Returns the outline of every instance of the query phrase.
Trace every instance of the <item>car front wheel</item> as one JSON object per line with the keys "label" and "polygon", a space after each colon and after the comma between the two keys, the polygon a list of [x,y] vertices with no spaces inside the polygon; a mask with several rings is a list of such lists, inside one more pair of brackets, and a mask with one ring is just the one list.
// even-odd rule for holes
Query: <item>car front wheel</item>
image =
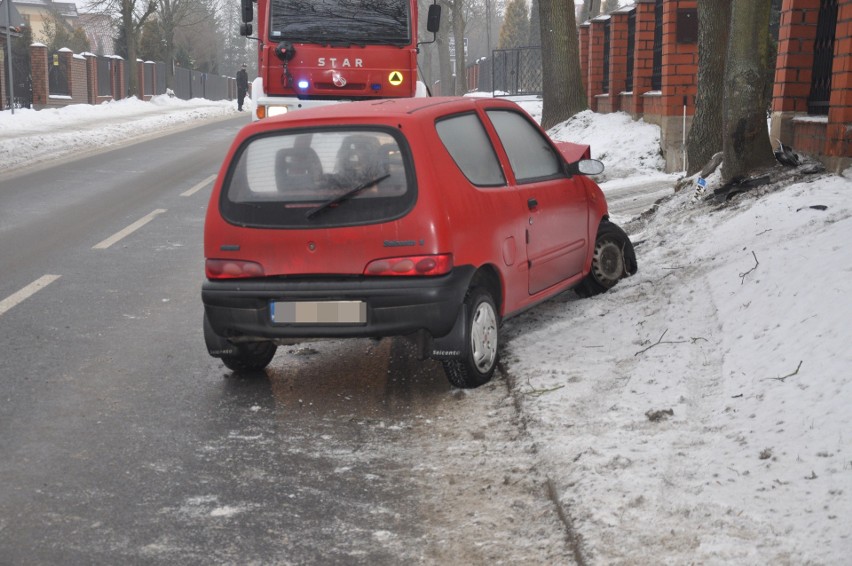
{"label": "car front wheel", "polygon": [[498,358],[499,334],[499,319],[495,301],[490,292],[481,287],[474,287],[468,294],[464,304],[467,313],[464,340],[464,348],[461,359],[443,361],[443,366],[449,382],[454,386],[460,388],[475,388],[487,383],[491,378],[495,370]]}
{"label": "car front wheel", "polygon": [[618,226],[604,219],[600,225],[597,233],[590,272],[584,280],[574,290],[582,297],[588,297],[602,293],[613,287],[619,280],[636,272],[637,266],[634,248],[627,234]]}

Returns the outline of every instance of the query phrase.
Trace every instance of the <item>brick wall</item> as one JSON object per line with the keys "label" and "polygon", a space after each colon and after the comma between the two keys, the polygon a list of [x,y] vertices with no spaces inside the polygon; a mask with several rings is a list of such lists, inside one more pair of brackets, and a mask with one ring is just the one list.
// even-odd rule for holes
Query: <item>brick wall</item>
{"label": "brick wall", "polygon": [[598,111],[598,96],[603,95],[604,61],[604,55],[603,51],[604,43],[605,27],[610,19],[608,15],[590,20],[589,32],[588,63],[588,71],[586,83],[586,93],[591,111]]}
{"label": "brick wall", "polygon": [[37,110],[47,107],[49,86],[48,77],[48,60],[47,46],[37,43],[30,46],[31,72],[32,76],[33,104],[33,108]]}
{"label": "brick wall", "polygon": [[655,15],[654,11],[655,5],[654,0],[636,0],[635,4],[636,18],[635,26],[633,94],[629,105],[622,108],[637,118],[644,113],[644,103],[645,99],[642,95],[651,90],[652,86]]}
{"label": "brick wall", "polygon": [[832,62],[830,104],[827,116],[809,116],[808,99],[811,94],[820,6],[820,0],[783,0],[779,34],[778,54],[773,92],[770,134],[774,144],[776,138],[800,152],[819,157],[831,170],[840,171],[852,164],[852,44],[852,0],[839,0],[834,39],[834,58]]}
{"label": "brick wall", "polygon": [[[60,65],[67,65],[69,95],[57,96],[49,96],[49,65],[53,65],[53,58],[49,56],[46,45],[35,43],[30,46],[33,96],[33,108],[39,110],[48,107],[59,107],[71,104],[94,104],[113,99],[126,98],[124,80],[126,69],[124,60],[116,55],[112,57],[109,69],[112,94],[108,96],[98,96],[97,56],[91,54],[77,55],[66,49],[61,50],[58,54]],[[155,69],[156,63],[140,63],[136,66],[140,88],[144,88],[145,68]],[[234,94],[229,99],[234,100],[236,90],[234,78],[218,77],[216,84],[221,87],[222,80],[227,81],[227,91]],[[152,85],[149,92],[156,92],[157,73],[150,73]],[[148,100],[154,96],[149,94],[142,98]],[[217,99],[221,96],[221,92],[214,93]],[[200,91],[193,96],[204,96]]]}
{"label": "brick wall", "polygon": [[69,51],[68,53],[70,82],[69,86],[73,104],[85,104],[89,103],[88,91],[89,91],[88,71],[85,59],[82,55],[76,55]]}
{"label": "brick wall", "polygon": [[628,52],[628,21],[631,10],[618,10],[611,15],[610,26],[610,45],[609,98],[610,112],[621,110],[623,106],[623,97],[627,86]]}
{"label": "brick wall", "polygon": [[590,23],[585,22],[579,26],[579,45],[580,59],[581,75],[583,82],[583,87],[585,92],[588,92],[589,53],[589,45]]}
{"label": "brick wall", "polygon": [[826,142],[824,150],[824,155],[834,162],[837,169],[850,165],[850,158],[852,158],[852,2],[846,2],[839,6],[835,36],[835,46],[833,66],[832,88],[826,133]]}

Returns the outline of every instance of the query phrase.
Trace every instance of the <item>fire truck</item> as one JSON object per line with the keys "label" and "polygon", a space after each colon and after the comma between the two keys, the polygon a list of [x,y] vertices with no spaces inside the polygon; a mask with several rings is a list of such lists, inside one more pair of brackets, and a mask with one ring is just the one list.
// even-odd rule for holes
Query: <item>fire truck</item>
{"label": "fire truck", "polygon": [[[257,9],[258,76],[252,83],[251,97],[254,104],[254,120],[277,115],[298,109],[346,101],[380,98],[393,98],[426,95],[423,84],[418,90],[417,57],[418,49],[417,24],[417,0],[241,0],[242,18],[241,35],[249,37],[253,34],[254,4]],[[440,24],[440,4],[430,4],[427,20],[427,29],[434,37]]]}

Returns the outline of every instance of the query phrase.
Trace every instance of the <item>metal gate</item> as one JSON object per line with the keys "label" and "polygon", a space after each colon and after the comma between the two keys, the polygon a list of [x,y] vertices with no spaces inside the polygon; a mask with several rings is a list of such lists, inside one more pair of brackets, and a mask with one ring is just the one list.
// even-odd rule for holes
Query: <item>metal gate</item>
{"label": "metal gate", "polygon": [[12,74],[14,81],[13,85],[9,82],[9,71],[7,61],[5,40],[0,48],[3,53],[2,59],[3,63],[4,83],[6,90],[4,94],[4,100],[9,100],[11,87],[13,86],[14,94],[14,104],[15,108],[30,108],[32,105],[32,88],[31,69],[29,51],[28,47],[22,42],[12,46]]}
{"label": "metal gate", "polygon": [[507,96],[516,95],[539,95],[543,93],[541,54],[541,47],[523,47],[521,48],[496,50],[492,51],[492,86],[495,94]]}

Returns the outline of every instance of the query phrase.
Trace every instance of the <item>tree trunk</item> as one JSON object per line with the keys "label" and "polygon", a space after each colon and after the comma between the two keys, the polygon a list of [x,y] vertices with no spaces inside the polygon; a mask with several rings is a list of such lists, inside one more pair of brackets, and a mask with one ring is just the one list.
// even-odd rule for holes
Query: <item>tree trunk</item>
{"label": "tree trunk", "polygon": [[753,171],[770,166],[775,162],[769,137],[766,114],[768,103],[766,83],[771,50],[769,34],[770,0],[734,0],[725,74],[724,126],[725,134],[723,141],[724,163],[722,171],[723,179],[727,182],[744,176]]}
{"label": "tree trunk", "polygon": [[125,39],[127,43],[127,58],[126,71],[128,74],[128,92],[123,94],[126,96],[136,96],[141,99],[137,77],[137,44],[137,40],[136,31],[133,20],[133,11],[134,5],[132,1],[126,0],[122,0],[121,8],[122,20],[122,25],[125,35]]}
{"label": "tree trunk", "polygon": [[709,162],[714,154],[722,150],[723,144],[723,98],[718,87],[724,83],[725,71],[725,57],[731,20],[731,0],[698,0],[698,36],[699,58],[697,93],[695,101],[695,114],[687,139],[687,176],[697,172]]}
{"label": "tree trunk", "polygon": [[530,46],[541,46],[541,36],[540,13],[540,9],[539,0],[532,0],[530,12],[529,27],[529,35],[527,45]]}
{"label": "tree trunk", "polygon": [[[449,10],[443,10],[444,14],[442,20],[437,39],[440,86],[440,94],[443,96],[449,96],[453,94],[452,79],[453,70],[450,62],[449,43],[450,30],[449,20],[447,17]],[[448,9],[448,4],[443,3],[444,7]]]}
{"label": "tree trunk", "polygon": [[464,44],[465,22],[463,16],[464,0],[454,0],[452,4],[452,14],[453,32],[455,47],[455,66],[454,70],[455,78],[454,94],[458,96],[464,95],[467,91],[466,70],[466,63],[464,49]]}
{"label": "tree trunk", "polygon": [[543,105],[541,126],[548,129],[566,120],[575,114],[588,108],[587,98],[584,90],[580,67],[578,34],[576,25],[573,0],[540,0],[540,10],[542,58]]}

